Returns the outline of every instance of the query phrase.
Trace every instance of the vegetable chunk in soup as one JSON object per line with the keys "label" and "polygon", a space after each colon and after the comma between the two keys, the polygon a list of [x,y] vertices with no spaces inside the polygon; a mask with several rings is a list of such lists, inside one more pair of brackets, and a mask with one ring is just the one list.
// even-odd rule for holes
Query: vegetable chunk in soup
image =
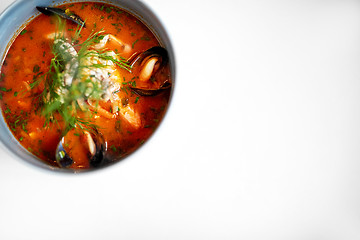
{"label": "vegetable chunk in soup", "polygon": [[149,138],[163,117],[167,107],[172,85],[170,69],[167,52],[151,31],[138,19],[129,13],[112,5],[88,2],[62,5],[56,8],[64,15],[76,16],[84,20],[85,24],[76,24],[60,14],[41,14],[28,23],[11,45],[1,68],[0,95],[3,116],[14,136],[24,148],[51,166],[76,170],[97,168],[116,162],[133,152]]}

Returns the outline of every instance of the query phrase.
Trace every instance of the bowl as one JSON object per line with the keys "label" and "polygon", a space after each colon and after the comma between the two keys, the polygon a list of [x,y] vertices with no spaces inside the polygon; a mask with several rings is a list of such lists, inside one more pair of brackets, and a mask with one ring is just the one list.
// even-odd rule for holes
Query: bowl
{"label": "bowl", "polygon": [[[0,47],[1,67],[6,56],[8,50],[16,37],[30,21],[40,14],[40,12],[36,10],[36,6],[55,6],[68,3],[87,2],[90,1],[68,0],[70,1],[52,0],[17,0],[1,13],[0,18],[0,32],[2,33],[0,36]],[[163,25],[159,19],[150,8],[140,1],[134,0],[107,0],[109,1],[94,0],[93,2],[112,4],[129,12],[142,21],[153,33],[157,37],[160,44],[168,50],[170,62],[170,67],[173,85],[175,81],[175,58],[174,53],[170,39]],[[79,172],[71,170],[54,167],[49,165],[42,161],[32,154],[27,151],[15,138],[9,129],[4,119],[3,113],[1,111],[0,128],[0,140],[2,147],[6,150],[15,158],[41,168],[62,172]],[[169,102],[170,105],[172,93],[171,91]],[[174,87],[172,87],[173,92]]]}

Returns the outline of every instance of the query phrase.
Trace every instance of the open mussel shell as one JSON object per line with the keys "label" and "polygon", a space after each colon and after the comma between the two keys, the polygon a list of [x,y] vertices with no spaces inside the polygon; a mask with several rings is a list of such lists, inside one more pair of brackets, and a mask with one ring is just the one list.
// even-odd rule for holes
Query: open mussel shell
{"label": "open mussel shell", "polygon": [[73,162],[72,158],[68,155],[66,151],[64,146],[64,142],[63,138],[62,138],[58,145],[56,149],[56,161],[60,168],[66,168],[70,166]]}
{"label": "open mussel shell", "polygon": [[46,7],[37,6],[36,8],[42,13],[46,15],[57,15],[65,19],[67,19],[81,26],[85,27],[85,22],[77,15],[69,11],[69,12],[60,8]]}
{"label": "open mussel shell", "polygon": [[103,136],[98,134],[96,134],[96,152],[89,160],[91,166],[95,168],[102,166],[105,160],[105,156],[107,149],[107,144],[104,140]]}
{"label": "open mussel shell", "polygon": [[166,82],[158,89],[145,89],[133,87],[131,87],[131,90],[135,93],[141,96],[155,96],[172,87],[170,82]]}
{"label": "open mussel shell", "polygon": [[160,46],[154,46],[156,47],[152,47],[145,51],[141,53],[137,54],[134,55],[129,58],[128,61],[132,67],[136,66],[134,65],[140,63],[149,57],[159,57],[161,60],[161,67],[165,66],[168,63],[169,59],[168,53],[166,49]]}
{"label": "open mussel shell", "polygon": [[[129,62],[131,67],[134,71],[139,70],[136,68],[141,68],[143,63],[144,62],[151,58],[155,57],[159,60],[159,65],[156,70],[154,74],[159,71],[169,63],[169,58],[168,53],[166,49],[160,46],[155,46],[139,54],[136,54],[129,58],[128,61]],[[159,94],[165,90],[169,89],[172,85],[170,81],[166,79],[166,81],[162,83],[159,87],[155,88],[145,88],[131,87],[131,90],[135,93],[142,96],[154,96]]]}
{"label": "open mussel shell", "polygon": [[[87,154],[89,163],[91,167],[96,168],[102,165],[105,159],[105,154],[107,150],[107,144],[104,139],[102,135],[94,131],[90,133],[85,131],[84,134],[89,134],[89,141],[84,141],[83,144],[87,145],[86,148],[88,150]],[[62,168],[69,168],[74,163],[74,159],[72,159],[71,154],[71,147],[67,146],[65,139],[66,139],[68,134],[73,134],[73,132],[69,132],[63,136],[57,146],[55,156],[57,164]]]}

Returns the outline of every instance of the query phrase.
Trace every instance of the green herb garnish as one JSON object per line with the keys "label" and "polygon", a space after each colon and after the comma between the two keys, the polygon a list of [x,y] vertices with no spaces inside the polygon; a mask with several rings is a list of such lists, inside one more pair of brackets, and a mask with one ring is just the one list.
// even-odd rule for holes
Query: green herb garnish
{"label": "green herb garnish", "polygon": [[33,72],[36,73],[38,73],[40,70],[40,66],[36,64],[33,68]]}
{"label": "green herb garnish", "polygon": [[[63,121],[67,130],[74,128],[79,128],[85,130],[90,130],[98,127],[91,121],[94,112],[88,111],[88,105],[83,102],[90,98],[97,105],[103,94],[104,90],[101,84],[101,79],[94,75],[87,75],[89,71],[84,71],[88,69],[105,68],[107,65],[97,63],[93,64],[87,59],[94,58],[110,61],[121,68],[130,71],[131,67],[127,61],[119,55],[109,54],[109,50],[96,50],[91,47],[101,42],[105,36],[103,30],[91,33],[89,37],[83,42],[79,43],[81,37],[82,25],[77,28],[73,37],[69,43],[65,38],[64,33],[65,26],[64,21],[59,19],[58,30],[56,34],[52,50],[53,57],[50,64],[49,69],[45,74],[40,73],[40,66],[34,66],[33,72],[38,74],[34,75],[34,80],[30,85],[31,90],[43,83],[44,87],[43,91],[37,96],[38,104],[40,108],[40,113],[46,118],[45,127],[51,122]],[[76,52],[75,47],[78,49]]]}
{"label": "green herb garnish", "polygon": [[140,40],[138,39],[136,39],[132,44],[132,49],[134,49],[135,44]]}

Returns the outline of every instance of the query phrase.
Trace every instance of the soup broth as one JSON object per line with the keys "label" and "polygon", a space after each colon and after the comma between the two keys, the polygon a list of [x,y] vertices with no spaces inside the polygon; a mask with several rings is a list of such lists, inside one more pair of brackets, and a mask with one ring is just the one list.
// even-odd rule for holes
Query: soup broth
{"label": "soup broth", "polygon": [[171,89],[171,76],[169,63],[160,57],[146,54],[148,49],[158,50],[161,44],[149,28],[136,17],[122,9],[108,4],[87,2],[57,6],[69,14],[75,13],[85,21],[85,27],[57,16],[39,15],[26,25],[15,39],[9,49],[1,69],[0,96],[3,116],[10,130],[22,146],[41,160],[54,167],[74,169],[90,169],[105,166],[124,158],[142,145],[152,134],[162,119],[167,108]]}

